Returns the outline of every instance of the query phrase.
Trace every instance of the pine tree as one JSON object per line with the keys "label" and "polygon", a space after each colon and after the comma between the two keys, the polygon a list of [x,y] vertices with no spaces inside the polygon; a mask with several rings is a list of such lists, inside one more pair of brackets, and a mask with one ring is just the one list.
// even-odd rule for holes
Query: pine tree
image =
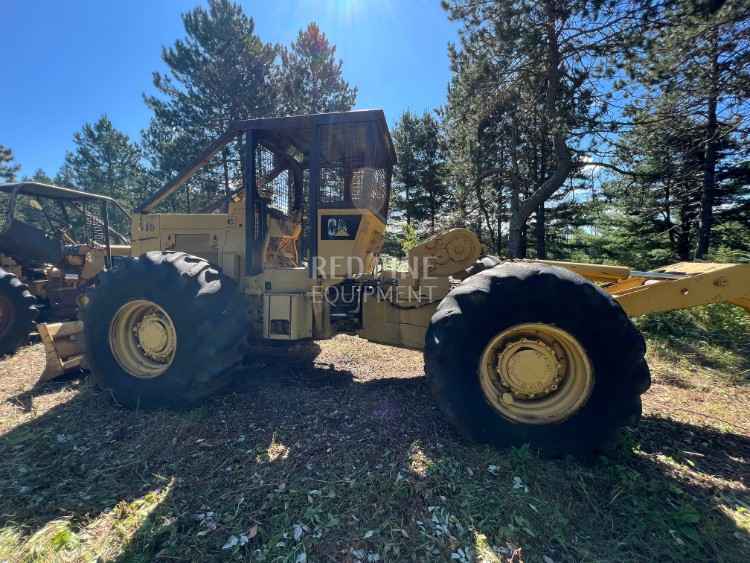
{"label": "pine tree", "polygon": [[467,213],[473,213],[490,234],[499,250],[503,224],[507,224],[510,256],[525,256],[529,221],[534,214],[538,226],[537,255],[544,256],[545,203],[564,186],[566,180],[585,164],[580,157],[602,140],[590,133],[602,129],[609,107],[601,90],[616,72],[608,59],[618,43],[629,44],[625,39],[638,10],[621,8],[613,1],[475,2],[471,0],[453,0],[444,2],[451,18],[461,22],[460,45],[450,50],[453,75],[446,112],[452,167],[459,169],[465,178],[460,189]]}
{"label": "pine tree", "polygon": [[24,180],[33,181],[48,184],[53,184],[56,182],[42,169],[40,168],[35,171],[33,175],[29,177],[25,177]]}
{"label": "pine tree", "polygon": [[57,177],[60,183],[83,190],[113,197],[125,205],[133,207],[139,203],[143,196],[144,174],[141,164],[141,153],[139,147],[130,141],[128,136],[114,127],[108,117],[105,115],[93,124],[87,123],[73,137],[75,149],[66,153],[64,164]]}
{"label": "pine tree", "polygon": [[[187,38],[176,41],[172,47],[163,49],[162,57],[169,69],[168,74],[154,73],[154,84],[160,96],[145,96],[146,103],[155,115],[143,136],[144,149],[153,169],[153,181],[163,183],[185,167],[210,141],[225,131],[231,121],[275,114],[277,109],[277,90],[272,81],[272,72],[277,48],[262,41],[256,34],[254,20],[247,16],[241,6],[228,0],[209,0],[208,10],[199,6],[182,16]],[[230,190],[230,179],[240,174],[239,151],[234,147],[227,147],[208,168],[195,176],[183,193],[184,200],[171,202],[173,209],[197,209],[219,191],[225,193]]]}
{"label": "pine tree", "polygon": [[[695,259],[699,245],[705,164],[705,122],[700,114],[685,116],[679,109],[684,100],[679,93],[661,99],[655,107],[635,114],[636,126],[619,139],[616,165],[628,172],[605,184],[603,193],[608,200],[606,236],[617,238],[619,248],[607,250],[610,258],[618,259],[612,252],[624,254],[622,260],[643,267],[650,267],[670,261]],[[737,226],[743,226],[750,233],[750,222],[748,198],[750,191],[750,153],[735,130],[726,125],[720,125],[716,147],[716,185],[713,193],[716,209],[713,226],[727,233],[723,243],[730,246],[734,243],[730,233]]]}
{"label": "pine tree", "polygon": [[446,153],[445,144],[438,121],[427,111],[421,116],[417,116],[407,111],[401,117],[394,130],[393,135],[398,163],[394,172],[395,201],[394,208],[403,212],[407,225],[425,223],[425,230],[431,234],[436,232],[438,223],[447,202],[446,169]]}
{"label": "pine tree", "polygon": [[393,186],[393,212],[402,213],[407,225],[411,225],[415,212],[414,194],[421,187],[419,183],[418,166],[415,153],[415,147],[418,134],[418,118],[407,110],[401,117],[392,132],[393,139],[397,157],[397,165],[394,171]]}
{"label": "pine tree", "polygon": [[0,145],[0,180],[7,182],[14,182],[16,173],[20,170],[20,165],[15,163],[13,154],[10,148]]}
{"label": "pine tree", "polygon": [[710,248],[716,210],[720,208],[719,170],[722,166],[721,158],[732,158],[722,132],[748,130],[742,118],[750,93],[750,10],[746,2],[730,1],[709,5],[699,2],[668,3],[662,12],[662,24],[650,33],[649,40],[641,58],[634,60],[630,67],[631,77],[643,83],[649,90],[649,97],[638,108],[654,105],[650,100],[674,95],[675,102],[672,108],[677,120],[693,119],[702,136],[699,143],[703,152],[700,194],[700,221],[695,254],[697,258],[705,258]]}
{"label": "pine tree", "polygon": [[232,120],[271,115],[276,109],[275,89],[271,82],[271,71],[277,48],[263,42],[255,33],[254,20],[245,14],[241,6],[228,0],[210,0],[208,10],[198,7],[182,16],[187,38],[175,42],[174,46],[162,49],[162,57],[169,70],[167,74],[154,72],[154,85],[163,97],[145,96],[146,103],[154,112],[154,119],[166,125],[203,136],[208,133],[223,132]]}
{"label": "pine tree", "polygon": [[277,72],[276,80],[278,84],[280,99],[280,112],[285,115],[310,114],[337,111],[347,111],[356,103],[357,89],[351,86],[343,77],[341,60],[336,59],[336,47],[331,44],[315,23],[310,23],[306,29],[301,31],[290,47],[281,49],[281,64]]}

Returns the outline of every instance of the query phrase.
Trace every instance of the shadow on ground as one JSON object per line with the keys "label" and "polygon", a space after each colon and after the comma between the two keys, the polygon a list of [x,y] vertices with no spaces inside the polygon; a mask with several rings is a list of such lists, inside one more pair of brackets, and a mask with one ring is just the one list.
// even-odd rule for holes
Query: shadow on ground
{"label": "shadow on ground", "polygon": [[[83,379],[54,383],[7,400],[31,413],[37,398],[65,387],[79,390],[70,400],[0,436],[0,513],[4,526],[14,526],[28,536],[62,518],[101,555],[123,561],[257,559],[295,561],[303,551],[308,561],[355,560],[377,553],[381,560],[446,560],[465,546],[476,554],[486,547],[500,554],[520,546],[531,560],[643,560],[741,560],[748,536],[719,505],[748,502],[742,487],[747,485],[750,442],[747,437],[684,424],[665,418],[645,418],[639,429],[628,433],[618,452],[589,466],[570,460],[543,461],[525,450],[499,451],[463,442],[448,428],[434,406],[423,377],[386,377],[364,380],[334,365],[298,363],[282,367],[275,360],[248,365],[242,385],[200,408],[185,412],[130,412],[115,407],[108,396]],[[239,544],[222,549],[233,535]]]}

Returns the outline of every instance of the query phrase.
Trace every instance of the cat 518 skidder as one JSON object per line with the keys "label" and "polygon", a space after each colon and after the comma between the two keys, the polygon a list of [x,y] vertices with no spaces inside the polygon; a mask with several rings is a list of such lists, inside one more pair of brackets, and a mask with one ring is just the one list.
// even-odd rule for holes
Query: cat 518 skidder
{"label": "cat 518 skidder", "polygon": [[[394,151],[382,110],[351,112],[238,121],[210,145],[190,167],[139,207],[132,221],[132,258],[102,275],[82,306],[86,361],[93,376],[121,403],[130,407],[191,406],[227,383],[227,371],[241,363],[249,343],[271,340],[290,343],[307,339],[323,339],[344,332],[389,345],[424,350],[427,377],[439,406],[456,428],[470,438],[504,446],[527,443],[549,455],[590,452],[608,441],[621,426],[638,422],[642,395],[650,383],[643,338],[629,317],[710,303],[730,302],[750,310],[750,265],[681,263],[642,273],[624,267],[554,262],[503,261],[481,255],[479,239],[466,229],[451,229],[415,247],[409,255],[410,272],[379,271],[377,265],[386,226]],[[223,212],[196,214],[154,213],[156,208],[229,145],[241,155],[242,174],[228,185]],[[254,376],[239,369],[240,377]]]}

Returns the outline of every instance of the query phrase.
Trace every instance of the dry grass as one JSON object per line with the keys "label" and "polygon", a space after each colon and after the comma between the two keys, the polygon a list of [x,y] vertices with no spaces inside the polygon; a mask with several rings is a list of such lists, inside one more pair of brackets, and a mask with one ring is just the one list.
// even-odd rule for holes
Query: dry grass
{"label": "dry grass", "polygon": [[627,432],[615,454],[585,466],[573,460],[543,461],[527,450],[499,451],[463,442],[445,425],[425,387],[420,353],[397,350],[342,336],[323,344],[314,366],[261,359],[248,366],[244,387],[187,413],[120,411],[84,378],[33,388],[44,362],[41,346],[31,346],[0,363],[0,561],[199,561],[216,560],[311,561],[631,561],[747,561],[750,553],[750,498],[748,490],[750,388],[741,379],[693,361],[685,364],[655,345],[649,356],[655,383],[644,399],[644,419],[639,429]]}

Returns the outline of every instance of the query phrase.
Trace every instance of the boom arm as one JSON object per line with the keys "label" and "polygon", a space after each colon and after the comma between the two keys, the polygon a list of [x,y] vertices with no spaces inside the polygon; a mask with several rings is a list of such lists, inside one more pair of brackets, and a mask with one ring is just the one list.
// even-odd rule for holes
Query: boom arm
{"label": "boom arm", "polygon": [[684,262],[662,267],[650,272],[636,271],[626,267],[562,262],[544,261],[547,263],[567,268],[595,282],[603,282],[603,288],[617,300],[629,316],[634,317],[649,313],[683,309],[706,304],[727,302],[742,307],[750,313],[750,264],[737,264]]}

